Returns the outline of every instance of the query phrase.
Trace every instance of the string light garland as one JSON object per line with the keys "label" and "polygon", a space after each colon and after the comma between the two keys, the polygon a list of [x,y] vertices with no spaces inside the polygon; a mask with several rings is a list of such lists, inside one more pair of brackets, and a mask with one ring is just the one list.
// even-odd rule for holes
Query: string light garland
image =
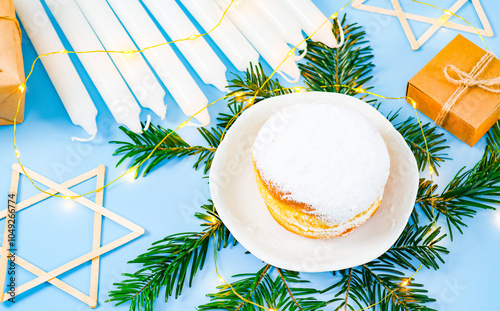
{"label": "string light garland", "polygon": [[[36,57],[31,66],[29,73],[23,83],[19,86],[18,90],[21,94],[13,121],[13,134],[14,150],[19,163],[24,173],[36,189],[45,194],[55,197],[60,197],[64,199],[82,197],[100,191],[119,180],[128,174],[132,173],[134,169],[130,169],[98,189],[77,196],[67,197],[60,195],[49,193],[37,186],[25,170],[21,160],[19,149],[17,147],[16,133],[17,125],[17,118],[20,110],[22,95],[26,90],[26,85],[34,70],[34,68],[38,60],[44,57],[56,54],[80,54],[103,53],[117,53],[126,54],[141,53],[149,49],[151,49],[165,45],[183,41],[194,40],[209,34],[219,27],[231,6],[232,6],[235,0],[231,0],[228,6],[224,11],[218,23],[210,30],[202,34],[165,42],[147,47],[137,50],[126,50],[122,51],[114,50],[102,50],[80,51],[69,51],[65,49],[59,51],[46,53]],[[225,99],[229,96],[224,96],[208,104],[179,125],[173,132],[174,132],[188,125],[188,122],[192,120],[197,115],[210,106],[223,99]],[[142,164],[151,158],[152,155],[156,150],[170,134],[165,137],[137,167],[138,170]],[[14,17],[4,16],[0,16],[0,19],[4,18],[5,19],[14,21],[19,28],[20,29],[18,21]]]}
{"label": "string light garland", "polygon": [[[118,51],[112,50],[70,51],[65,49],[40,55],[36,57],[24,82],[19,85],[18,90],[21,95],[17,107],[13,122],[13,134],[14,152],[23,172],[34,186],[38,190],[50,196],[62,198],[66,200],[73,199],[95,193],[107,187],[127,175],[132,173],[140,168],[144,163],[150,159],[155,152],[169,136],[188,125],[193,118],[204,110],[218,102],[232,96],[238,97],[242,97],[243,93],[237,94],[227,95],[213,101],[181,123],[173,130],[169,132],[139,164],[130,168],[125,172],[103,186],[93,191],[76,196],[67,196],[52,194],[38,187],[26,171],[21,161],[21,157],[20,152],[17,146],[16,136],[17,118],[20,110],[22,94],[26,91],[26,85],[34,70],[35,65],[38,60],[44,57],[56,54],[79,54],[102,53],[115,53],[128,54],[141,53],[147,50],[166,45],[178,42],[193,40],[208,35],[220,26],[228,11],[236,0],[232,0],[224,11],[218,23],[211,29],[204,33],[162,43],[146,47],[142,49]],[[258,90],[253,97],[241,101],[249,101],[228,123],[221,136],[221,141],[230,126],[242,112],[253,105],[259,92],[263,91],[264,87],[278,71],[281,65],[290,57],[294,55],[297,48],[303,43],[308,40],[327,23],[336,19],[339,13],[351,4],[355,0],[350,0],[339,10],[324,21],[316,31],[292,48],[283,61],[277,66]],[[360,87],[356,88],[346,85],[331,85],[335,87],[344,87],[349,88],[359,94],[368,94],[382,99],[395,100],[405,99],[409,101],[413,107],[420,130],[425,143],[425,147],[427,154],[427,161],[431,183],[433,180],[433,175],[434,171],[431,165],[431,161],[426,136],[420,119],[415,100],[407,96],[395,97],[389,97],[374,93]],[[247,299],[239,294],[230,283],[227,283],[225,279],[219,273],[217,261],[217,252],[215,250],[214,260],[216,273],[219,280],[226,287],[231,289],[235,295],[245,302],[267,311],[277,311],[276,309],[263,306]],[[476,30],[487,50],[488,50],[484,39],[477,28],[460,16],[448,10],[440,8],[434,5],[416,0],[411,1],[439,9],[448,14],[459,18]],[[394,289],[379,301],[369,306],[355,311],[363,311],[371,308],[385,301],[397,289]],[[414,274],[400,284],[404,287],[407,286],[420,270],[424,266],[421,264],[419,268],[415,270]],[[14,21],[21,34],[19,23],[15,17],[7,16],[0,16],[1,19]],[[298,92],[310,91],[308,87],[296,86],[288,89]],[[434,222],[434,230],[436,230],[436,218],[434,214],[434,206],[432,203],[432,210]],[[213,216],[209,221],[213,226],[219,221]],[[215,239],[214,248],[217,250],[217,239]]]}
{"label": "string light garland", "polygon": [[447,15],[451,15],[460,19],[470,26],[471,27],[476,31],[478,35],[481,39],[484,45],[486,50],[488,50],[486,43],[483,36],[481,34],[479,30],[464,18],[451,11],[447,9],[444,9],[435,5],[424,2],[417,0],[410,0],[412,1],[420,4],[425,5],[441,10]]}

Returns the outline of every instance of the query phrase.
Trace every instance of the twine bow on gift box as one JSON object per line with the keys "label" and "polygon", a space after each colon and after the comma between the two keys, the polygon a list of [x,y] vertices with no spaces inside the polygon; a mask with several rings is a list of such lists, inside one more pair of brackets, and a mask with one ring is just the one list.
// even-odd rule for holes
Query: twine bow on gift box
{"label": "twine bow on gift box", "polygon": [[[449,113],[455,104],[466,91],[470,87],[479,87],[487,91],[500,94],[500,77],[489,79],[478,79],[487,67],[496,57],[493,52],[487,51],[486,53],[474,67],[469,74],[468,73],[459,69],[453,65],[447,65],[444,69],[444,75],[449,82],[459,86],[456,90],[444,105],[443,108],[436,119],[436,124],[441,127]],[[455,74],[458,78],[455,78],[450,75],[450,72]]]}

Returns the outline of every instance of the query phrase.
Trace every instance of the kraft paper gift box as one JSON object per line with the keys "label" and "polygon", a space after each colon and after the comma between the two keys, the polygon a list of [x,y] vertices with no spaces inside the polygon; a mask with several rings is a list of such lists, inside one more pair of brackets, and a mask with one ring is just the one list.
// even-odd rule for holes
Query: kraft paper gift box
{"label": "kraft paper gift box", "polygon": [[407,101],[411,104],[415,104],[416,108],[461,140],[471,146],[477,143],[484,134],[493,126],[500,116],[500,65],[500,61],[490,52],[484,50],[462,36],[458,35],[409,81],[407,87]]}
{"label": "kraft paper gift box", "polygon": [[21,98],[21,104],[18,116],[16,122],[19,123],[23,121],[24,117],[24,93],[20,91],[19,87],[24,81],[24,72],[21,45],[21,36],[20,29],[15,18],[15,12],[12,0],[0,0],[0,125],[8,125],[13,124],[14,119],[20,98]]}

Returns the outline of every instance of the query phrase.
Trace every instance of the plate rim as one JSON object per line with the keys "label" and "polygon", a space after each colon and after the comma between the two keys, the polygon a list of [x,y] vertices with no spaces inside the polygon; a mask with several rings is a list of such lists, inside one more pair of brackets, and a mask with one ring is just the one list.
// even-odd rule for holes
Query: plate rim
{"label": "plate rim", "polygon": [[[231,217],[224,208],[217,208],[218,204],[220,197],[217,193],[217,190],[213,188],[216,183],[212,182],[214,177],[212,172],[216,172],[219,165],[224,168],[222,159],[223,155],[219,150],[224,151],[232,139],[227,139],[238,134],[231,130],[238,128],[237,124],[244,122],[245,117],[251,109],[259,109],[266,101],[268,105],[276,101],[280,101],[288,97],[294,97],[299,98],[304,97],[310,99],[336,99],[343,98],[353,102],[357,102],[360,105],[364,105],[381,116],[387,125],[387,129],[395,136],[398,141],[399,145],[406,149],[411,155],[410,163],[415,176],[413,193],[409,194],[416,199],[419,181],[419,170],[413,153],[400,133],[394,127],[390,121],[375,108],[361,99],[344,94],[327,92],[308,92],[306,93],[294,93],[277,96],[265,99],[244,111],[227,132],[225,138],[218,147],[213,160],[209,175],[209,186],[214,206],[225,225],[234,237],[242,246],[256,257],[265,262],[278,267],[286,269],[291,269],[286,259],[282,264],[273,259],[268,261],[269,257],[263,249],[258,248],[250,250],[244,244],[250,244],[244,233],[236,228],[238,223],[229,221],[223,221]],[[315,268],[298,270],[294,267],[292,270],[303,272],[314,272],[335,271],[358,266],[367,262],[374,260],[384,254],[397,240],[401,235],[413,211],[414,205],[406,209],[406,211],[400,221],[395,222],[400,223],[399,228],[395,228],[396,238],[385,241],[377,248],[381,250],[370,254],[359,256],[348,265],[339,265],[333,268],[326,269],[320,266]],[[374,258],[373,253],[377,254]]]}

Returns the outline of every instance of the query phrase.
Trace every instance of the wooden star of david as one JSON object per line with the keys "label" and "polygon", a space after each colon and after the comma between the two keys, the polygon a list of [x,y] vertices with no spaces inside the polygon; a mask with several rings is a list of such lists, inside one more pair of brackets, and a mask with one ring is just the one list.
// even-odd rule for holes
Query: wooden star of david
{"label": "wooden star of david", "polygon": [[[46,282],[55,286],[94,308],[97,306],[99,274],[99,256],[104,254],[131,241],[144,234],[144,229],[126,219],[103,207],[103,190],[105,175],[105,166],[101,165],[92,170],[61,184],[56,183],[41,175],[26,168],[22,168],[19,164],[14,164],[13,169],[10,193],[17,196],[20,174],[26,174],[34,180],[48,187],[47,193],[42,192],[32,197],[14,205],[14,213],[6,209],[0,212],[0,219],[7,218],[2,246],[0,250],[0,290],[4,289],[9,257],[14,251],[9,248],[8,231],[9,220],[15,221],[14,214],[28,207],[59,193],[64,196],[73,197],[74,201],[79,203],[94,211],[94,222],[92,251],[51,271],[47,272],[14,254],[14,262],[38,277],[15,288],[16,296]],[[57,278],[60,275],[91,260],[90,294],[87,295]],[[132,232],[106,245],[101,246],[101,228],[103,215],[128,229]],[[68,189],[83,182],[95,176],[97,177],[96,194],[95,203],[84,197],[79,197],[77,193]],[[8,292],[1,294],[0,303],[7,300],[11,297]]]}
{"label": "wooden star of david", "polygon": [[[483,29],[479,29],[466,25],[450,22],[449,19],[461,9],[469,0],[459,0],[448,9],[444,13],[440,18],[433,18],[404,12],[401,7],[399,0],[391,0],[393,10],[363,4],[367,0],[355,0],[352,5],[354,8],[367,11],[386,15],[395,16],[398,18],[408,39],[413,50],[417,50],[435,33],[442,27],[468,32],[476,34],[479,32],[482,36],[491,37],[493,36],[493,31],[486,15],[480,3],[480,0],[471,0],[474,8],[482,24]],[[430,24],[431,26],[420,38],[416,39],[409,25],[408,20],[413,20]]]}

